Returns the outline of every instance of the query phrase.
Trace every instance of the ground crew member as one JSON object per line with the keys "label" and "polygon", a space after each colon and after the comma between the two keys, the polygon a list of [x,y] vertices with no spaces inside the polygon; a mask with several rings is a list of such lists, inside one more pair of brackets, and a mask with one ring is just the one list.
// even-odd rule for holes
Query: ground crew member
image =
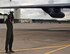
{"label": "ground crew member", "polygon": [[12,51],[13,39],[13,26],[12,21],[14,20],[13,13],[14,12],[10,12],[10,14],[9,14],[7,19],[6,20],[7,31],[6,36],[5,49],[6,53],[10,53],[8,52],[14,53],[13,49]]}

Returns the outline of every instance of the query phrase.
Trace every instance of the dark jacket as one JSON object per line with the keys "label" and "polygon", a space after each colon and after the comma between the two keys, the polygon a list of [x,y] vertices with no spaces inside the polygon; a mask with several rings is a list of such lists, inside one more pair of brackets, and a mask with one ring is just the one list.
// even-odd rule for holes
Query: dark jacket
{"label": "dark jacket", "polygon": [[7,35],[11,36],[10,35],[12,32],[13,34],[13,26],[12,22],[8,19],[6,21],[7,31]]}

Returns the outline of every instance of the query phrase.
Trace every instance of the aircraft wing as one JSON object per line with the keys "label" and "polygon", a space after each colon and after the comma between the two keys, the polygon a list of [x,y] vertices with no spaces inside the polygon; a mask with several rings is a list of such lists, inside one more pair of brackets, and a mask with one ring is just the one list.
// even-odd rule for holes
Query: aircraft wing
{"label": "aircraft wing", "polygon": [[15,8],[13,9],[20,8],[41,8],[52,17],[55,18],[62,18],[66,15],[61,11],[61,8],[70,8],[70,3],[62,3],[60,4],[45,4],[33,5],[29,5],[17,6],[6,6],[0,7],[0,9],[8,9]]}
{"label": "aircraft wing", "polygon": [[45,4],[33,5],[29,5],[17,6],[6,6],[0,7],[0,9],[4,9],[7,8],[5,9],[16,8],[70,8],[70,3],[63,3],[59,4]]}

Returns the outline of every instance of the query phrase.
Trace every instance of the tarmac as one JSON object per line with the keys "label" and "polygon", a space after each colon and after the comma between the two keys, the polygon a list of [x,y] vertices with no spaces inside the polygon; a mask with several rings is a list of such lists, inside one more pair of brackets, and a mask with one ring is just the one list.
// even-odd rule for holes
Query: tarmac
{"label": "tarmac", "polygon": [[[15,23],[14,25],[13,23],[14,29],[14,39],[13,50],[16,52],[12,54],[70,54],[70,24],[65,24],[61,23],[63,24],[53,23],[49,24],[51,23],[41,23],[43,24],[37,23]],[[0,54],[6,54],[4,48],[5,48],[5,44],[6,32],[6,25],[4,24],[0,24]]]}

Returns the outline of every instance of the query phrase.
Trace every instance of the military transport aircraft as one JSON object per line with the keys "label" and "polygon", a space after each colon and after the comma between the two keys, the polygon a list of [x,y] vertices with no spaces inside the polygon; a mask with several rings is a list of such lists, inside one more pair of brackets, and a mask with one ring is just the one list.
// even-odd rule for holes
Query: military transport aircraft
{"label": "military transport aircraft", "polygon": [[62,3],[60,4],[44,4],[34,5],[30,5],[18,6],[10,6],[0,7],[0,9],[9,9],[14,8],[12,9],[21,8],[41,8],[53,18],[62,18],[66,15],[61,11],[61,9],[66,8],[70,8],[70,3]]}

